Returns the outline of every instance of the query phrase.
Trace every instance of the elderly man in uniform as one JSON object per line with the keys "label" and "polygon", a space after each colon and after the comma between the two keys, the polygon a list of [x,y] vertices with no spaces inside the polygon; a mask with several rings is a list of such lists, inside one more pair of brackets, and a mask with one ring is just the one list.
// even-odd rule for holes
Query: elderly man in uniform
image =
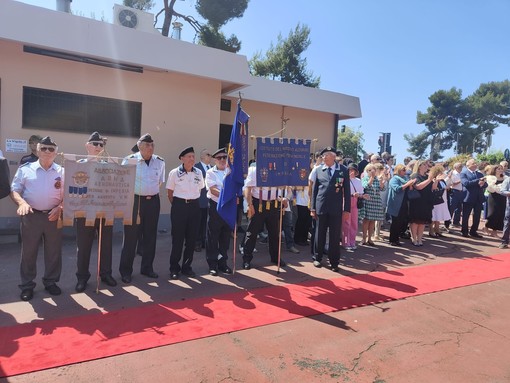
{"label": "elderly man in uniform", "polygon": [[21,239],[22,243],[20,272],[21,276],[21,282],[19,286],[22,291],[20,297],[24,302],[32,299],[36,284],[34,280],[36,276],[38,247],[42,238],[44,245],[44,259],[45,269],[43,281],[46,290],[52,295],[61,295],[61,289],[55,284],[59,281],[62,267],[61,247],[62,243],[62,230],[58,222],[62,212],[63,188],[63,168],[54,162],[57,152],[57,144],[49,137],[44,137],[37,146],[37,161],[19,166],[11,185],[11,199],[18,205],[17,213],[21,218]]}
{"label": "elderly man in uniform", "polygon": [[332,272],[338,272],[338,268],[340,256],[340,244],[343,218],[347,219],[350,212],[350,208],[351,198],[349,176],[347,169],[344,165],[340,164],[335,161],[336,151],[333,147],[326,147],[321,151],[324,161],[323,165],[317,168],[315,176],[316,178],[313,188],[313,193],[311,203],[311,212],[312,218],[317,220],[317,232],[316,236],[317,246],[317,253],[313,257],[313,263],[315,267],[322,267],[321,263],[326,241],[326,235],[329,228],[329,243],[328,256]]}
{"label": "elderly man in uniform", "polygon": [[[258,233],[260,232],[265,224],[268,232],[268,240],[270,259],[272,263],[278,264],[278,258],[280,222],[280,210],[282,202],[285,210],[288,205],[288,200],[283,197],[284,192],[282,188],[270,187],[258,187],[256,183],[256,166],[251,166],[248,170],[248,174],[244,186],[244,194],[248,207],[248,211],[247,215],[250,220],[247,231],[243,248],[243,269],[247,270],[251,269],[251,263]],[[286,262],[280,258],[279,267],[286,267]]]}
{"label": "elderly man in uniform", "polygon": [[132,220],[132,225],[124,225],[124,237],[119,270],[123,283],[130,283],[132,279],[133,266],[139,234],[143,239],[143,248],[140,273],[148,278],[159,278],[153,269],[156,247],[157,231],[160,212],[160,202],[159,193],[161,184],[165,182],[165,164],[164,159],[154,154],[154,142],[150,134],[145,134],[137,141],[138,152],[128,156],[125,160],[134,159],[137,163],[136,170],[135,193]]}
{"label": "elderly man in uniform", "polygon": [[[195,155],[193,147],[188,147],[179,154],[179,158],[182,163],[179,167],[172,169],[169,173],[166,187],[168,198],[171,204],[172,246],[170,258],[170,278],[175,280],[179,278],[179,273],[189,277],[195,276],[192,266],[193,256],[201,217],[199,201],[200,193],[205,185],[201,170],[193,166],[195,162]],[[182,257],[182,267],[180,263]]]}
{"label": "elderly man in uniform", "polygon": [[[86,217],[81,218],[76,218],[76,227],[77,231],[76,235],[77,245],[77,283],[75,289],[78,292],[82,292],[86,289],[87,283],[91,275],[89,269],[92,246],[96,232],[98,233],[101,227],[101,251],[99,272],[102,282],[109,286],[115,286],[118,284],[112,276],[112,246],[113,226],[105,226],[105,220],[103,217],[101,225],[100,218],[96,218],[93,226],[86,226]],[[97,157],[103,151],[106,144],[106,138],[102,137],[97,131],[91,134],[85,145],[89,157],[91,158],[80,160],[81,162],[90,161],[97,161]]]}
{"label": "elderly man in uniform", "polygon": [[38,160],[37,151],[37,145],[42,139],[42,137],[38,135],[31,135],[29,139],[29,145],[31,152],[30,154],[23,156],[20,160],[20,166],[26,163],[29,163],[34,162]]}
{"label": "elderly man in uniform", "polygon": [[[206,247],[206,231],[208,216],[208,204],[207,191],[205,186],[201,191],[199,202],[201,213],[201,218],[198,231],[199,230],[196,244],[195,249],[196,252],[200,252],[204,248]],[[195,167],[199,169],[202,173],[203,178],[205,179],[206,173],[211,167],[211,155],[209,150],[203,149],[200,154],[200,161],[195,164]]]}
{"label": "elderly man in uniform", "polygon": [[206,258],[209,266],[210,274],[214,276],[218,276],[218,270],[226,274],[231,274],[232,270],[227,265],[227,253],[230,243],[231,231],[230,227],[217,212],[217,206],[220,194],[222,189],[225,176],[227,153],[225,148],[221,148],[215,152],[212,156],[216,161],[216,165],[207,171],[205,181],[209,203],[209,215],[207,235]]}

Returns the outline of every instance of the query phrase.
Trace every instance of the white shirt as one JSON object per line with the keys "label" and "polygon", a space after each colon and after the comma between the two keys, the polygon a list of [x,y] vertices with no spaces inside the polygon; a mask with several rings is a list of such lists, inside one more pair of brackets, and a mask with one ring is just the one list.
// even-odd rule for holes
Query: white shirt
{"label": "white shirt", "polygon": [[256,182],[256,166],[248,168],[248,174],[245,180],[244,188],[251,187],[251,193],[252,197],[261,200],[265,201],[270,200],[274,200],[278,198],[283,196],[283,188],[269,187],[257,187]]}
{"label": "white shirt", "polygon": [[39,160],[34,162],[24,164],[18,168],[11,184],[11,190],[19,193],[26,202],[34,209],[43,211],[52,209],[60,204],[63,200],[64,180],[64,169],[59,165],[55,163],[47,170],[41,167]]}
{"label": "white shirt", "polygon": [[295,192],[296,194],[296,205],[303,206],[308,206],[309,204],[309,189],[307,185],[306,187],[302,188],[296,188]]}
{"label": "white shirt", "polygon": [[462,191],[463,189],[461,181],[460,174],[457,170],[452,171],[451,180],[452,189]]}
{"label": "white shirt", "polygon": [[225,170],[220,170],[215,166],[207,170],[206,174],[205,183],[207,190],[207,198],[211,199],[217,203],[219,198],[211,193],[210,189],[213,187],[216,187],[220,193],[223,187],[223,183],[225,176]]}
{"label": "white shirt", "polygon": [[178,198],[187,199],[199,199],[201,190],[205,187],[205,185],[201,170],[195,167],[194,166],[190,172],[185,172],[183,165],[179,166],[179,167],[172,169],[169,173],[166,186],[166,189],[173,190],[173,196]]}
{"label": "white shirt", "polygon": [[160,185],[165,182],[165,163],[163,159],[156,155],[152,155],[148,166],[139,151],[126,157],[123,164],[127,164],[127,159],[137,159],[135,186],[135,194],[142,196],[150,196],[159,194]]}

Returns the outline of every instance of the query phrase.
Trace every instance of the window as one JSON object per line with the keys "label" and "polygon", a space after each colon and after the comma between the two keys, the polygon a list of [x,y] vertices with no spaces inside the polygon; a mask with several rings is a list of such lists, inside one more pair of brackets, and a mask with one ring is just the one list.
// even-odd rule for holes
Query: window
{"label": "window", "polygon": [[98,130],[104,135],[109,135],[140,138],[141,124],[142,103],[138,102],[122,100],[65,92],[28,87],[23,87],[23,128],[56,131],[81,132],[88,133]]}

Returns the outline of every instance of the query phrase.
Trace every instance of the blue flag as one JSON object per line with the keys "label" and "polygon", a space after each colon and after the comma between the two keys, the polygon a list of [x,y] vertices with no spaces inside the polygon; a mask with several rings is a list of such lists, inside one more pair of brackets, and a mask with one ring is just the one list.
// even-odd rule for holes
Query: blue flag
{"label": "blue flag", "polygon": [[249,115],[244,112],[239,103],[237,109],[228,149],[227,170],[217,207],[218,213],[233,230],[235,226],[237,214],[237,197],[242,195],[242,190],[244,183],[244,179],[248,171],[248,125]]}

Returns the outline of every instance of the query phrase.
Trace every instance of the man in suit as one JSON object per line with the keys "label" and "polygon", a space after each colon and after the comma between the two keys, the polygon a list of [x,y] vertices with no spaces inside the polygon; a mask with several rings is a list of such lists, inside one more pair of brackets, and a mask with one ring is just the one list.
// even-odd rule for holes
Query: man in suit
{"label": "man in suit", "polygon": [[[201,213],[201,217],[195,250],[196,252],[200,252],[206,245],[206,228],[208,216],[208,205],[207,190],[205,186],[201,191],[199,201],[199,205]],[[205,180],[207,170],[211,169],[211,153],[206,149],[202,149],[200,156],[200,161],[193,166],[198,169],[202,172],[203,179]]]}
{"label": "man in suit", "polygon": [[347,219],[350,212],[351,195],[350,188],[349,175],[346,167],[336,162],[336,150],[331,147],[326,147],[321,152],[324,161],[322,166],[316,169],[316,179],[314,185],[310,211],[313,219],[317,220],[316,236],[317,246],[317,253],[313,257],[313,263],[315,267],[322,267],[321,263],[326,241],[326,235],[329,228],[329,245],[328,256],[332,272],[338,272],[339,268],[341,231],[341,226],[343,218]]}
{"label": "man in suit", "polygon": [[3,158],[5,157],[0,156],[0,199],[4,198],[9,195],[11,190],[10,187],[10,172],[7,159]]}
{"label": "man in suit", "polygon": [[[466,190],[462,209],[462,234],[465,238],[469,236],[476,238],[484,238],[479,234],[477,233],[484,199],[484,189],[488,186],[482,173],[477,170],[477,164],[475,159],[469,159],[466,163],[466,168],[460,173],[460,177],[462,185]],[[468,231],[468,222],[471,212],[473,212],[472,225]]]}

